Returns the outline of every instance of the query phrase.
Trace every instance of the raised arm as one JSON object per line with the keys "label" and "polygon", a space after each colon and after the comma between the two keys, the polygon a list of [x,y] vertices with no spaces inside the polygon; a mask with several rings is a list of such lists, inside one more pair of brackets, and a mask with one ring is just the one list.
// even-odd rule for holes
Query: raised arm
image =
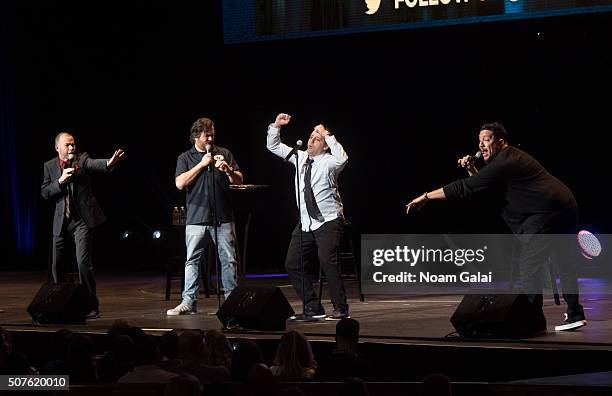
{"label": "raised arm", "polygon": [[342,145],[338,142],[335,136],[328,130],[323,127],[323,125],[318,125],[314,129],[323,135],[326,143],[329,148],[332,155],[335,158],[337,167],[341,168],[345,165],[348,160],[348,156],[344,150]]}
{"label": "raised arm", "polygon": [[[280,128],[290,122],[291,117],[289,114],[281,113],[276,117],[275,122],[269,125],[267,135],[267,146],[268,150],[279,157],[284,158],[291,152],[292,148],[281,142],[280,135]],[[295,164],[295,159],[291,157],[290,161]]]}

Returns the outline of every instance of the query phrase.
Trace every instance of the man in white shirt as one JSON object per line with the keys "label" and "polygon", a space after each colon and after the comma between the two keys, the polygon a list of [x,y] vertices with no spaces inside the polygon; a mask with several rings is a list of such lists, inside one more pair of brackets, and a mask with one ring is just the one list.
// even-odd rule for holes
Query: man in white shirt
{"label": "man in white shirt", "polygon": [[[322,269],[327,279],[334,311],[328,318],[338,320],[349,316],[349,312],[344,285],[341,279],[337,256],[338,247],[342,233],[343,207],[338,188],[338,176],[346,164],[348,157],[342,146],[330,132],[322,124],[316,125],[309,138],[306,151],[298,150],[298,160],[293,156],[288,160],[297,168],[296,175],[299,180],[300,192],[296,191],[296,198],[300,204],[300,222],[293,231],[291,240],[287,253],[285,264],[289,277],[298,295],[304,303],[305,311],[295,316],[295,320],[311,320],[325,317],[325,311],[313,289],[312,282],[307,276],[303,276],[300,258],[300,238],[303,246],[304,267],[306,267],[309,257],[316,252]],[[276,117],[276,121],[268,126],[267,149],[278,156],[285,159],[293,149],[280,141],[280,128],[290,122],[292,116],[282,113]]]}

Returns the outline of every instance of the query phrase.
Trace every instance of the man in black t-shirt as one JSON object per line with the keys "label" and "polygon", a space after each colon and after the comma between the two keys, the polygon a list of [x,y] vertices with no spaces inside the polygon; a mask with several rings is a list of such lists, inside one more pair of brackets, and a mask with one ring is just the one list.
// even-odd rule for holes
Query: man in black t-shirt
{"label": "man in black t-shirt", "polygon": [[190,139],[194,146],[178,156],[175,181],[177,189],[186,191],[186,203],[187,211],[185,237],[186,237],[187,259],[185,265],[185,287],[182,294],[182,302],[176,307],[167,311],[167,315],[171,316],[196,313],[197,309],[196,303],[199,285],[200,264],[205,257],[206,249],[211,237],[215,242],[214,233],[218,233],[218,248],[221,265],[224,292],[226,299],[236,286],[236,237],[231,197],[230,184],[242,184],[243,176],[232,154],[228,149],[218,146],[213,146],[215,135],[214,122],[207,118],[199,118],[191,127]]}
{"label": "man in black t-shirt", "polygon": [[[583,309],[579,302],[579,290],[574,261],[578,247],[575,237],[577,230],[577,205],[573,194],[567,186],[548,172],[539,162],[528,154],[509,144],[506,129],[500,123],[491,123],[481,126],[479,136],[479,150],[486,165],[479,170],[475,168],[472,156],[466,156],[459,160],[459,164],[468,170],[470,177],[455,181],[441,188],[425,193],[414,199],[406,205],[407,213],[413,209],[419,209],[430,199],[464,199],[476,193],[498,188],[504,193],[505,205],[502,212],[502,217],[515,235],[520,245],[519,266],[521,273],[523,289],[533,303],[541,309],[543,303],[541,277],[542,269],[553,252],[557,260],[564,300],[568,304],[564,323],[554,328],[558,331],[573,330],[586,325],[586,321]],[[568,235],[561,240],[568,243],[559,243],[559,238],[550,234]]]}

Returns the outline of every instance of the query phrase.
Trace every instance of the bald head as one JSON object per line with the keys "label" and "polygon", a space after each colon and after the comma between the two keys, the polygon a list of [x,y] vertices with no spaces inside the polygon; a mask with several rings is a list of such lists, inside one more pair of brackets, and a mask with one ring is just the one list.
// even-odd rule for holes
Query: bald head
{"label": "bald head", "polygon": [[73,154],[76,153],[76,146],[74,138],[70,133],[66,132],[61,132],[56,135],[55,142],[55,149],[58,153],[58,157],[63,160],[67,160],[69,154]]}

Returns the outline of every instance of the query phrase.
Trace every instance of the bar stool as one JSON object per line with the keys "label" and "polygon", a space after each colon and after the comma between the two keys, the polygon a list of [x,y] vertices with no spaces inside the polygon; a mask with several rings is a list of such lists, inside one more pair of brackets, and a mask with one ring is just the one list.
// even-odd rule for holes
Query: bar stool
{"label": "bar stool", "polygon": [[[359,298],[361,302],[366,301],[363,292],[362,294],[361,274],[360,267],[355,255],[353,240],[353,227],[351,222],[345,219],[342,228],[342,234],[337,254],[337,261],[340,272],[340,276],[344,278],[352,278],[356,279],[358,287]],[[321,301],[323,293],[323,285],[326,280],[325,274],[324,274],[320,265],[318,277],[319,285],[319,301]],[[344,270],[346,266],[351,267],[352,274],[347,274]]]}
{"label": "bar stool", "polygon": [[[170,300],[172,281],[177,278],[180,279],[180,294],[184,290],[185,282],[184,272],[186,259],[184,255],[176,255],[168,258],[166,262],[166,273],[165,296],[165,300]],[[202,263],[200,267],[200,293],[204,293],[206,298],[209,298],[211,293],[211,268],[208,264],[214,256],[210,252],[206,263]],[[209,247],[208,251],[211,252],[212,243]],[[212,290],[216,292],[216,289]]]}

